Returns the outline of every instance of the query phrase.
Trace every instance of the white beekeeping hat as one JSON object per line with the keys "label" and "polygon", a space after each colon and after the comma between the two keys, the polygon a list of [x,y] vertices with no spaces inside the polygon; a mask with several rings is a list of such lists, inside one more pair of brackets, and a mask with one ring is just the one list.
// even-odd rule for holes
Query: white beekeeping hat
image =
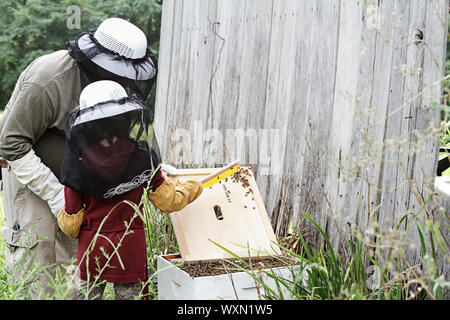
{"label": "white beekeeping hat", "polygon": [[128,96],[126,91],[121,85],[116,82],[109,80],[100,80],[92,83],[85,87],[81,93],[79,99],[79,103],[80,109],[84,109],[92,106],[99,103],[104,102],[111,100],[124,98]]}
{"label": "white beekeeping hat", "polygon": [[78,45],[80,50],[93,62],[106,70],[123,77],[138,80],[147,80],[155,76],[156,72],[156,67],[150,56],[147,47],[147,40],[144,33],[137,27],[131,23],[121,18],[109,18],[102,22],[97,29],[93,29],[78,38]]}
{"label": "white beekeeping hat", "polygon": [[144,33],[136,26],[126,20],[119,18],[109,18],[104,21],[95,29],[91,29],[87,32],[81,33],[75,40],[68,43],[68,52],[71,57],[75,59],[80,69],[82,80],[86,83],[91,83],[96,81],[108,79],[118,81],[124,86],[128,93],[133,92],[138,95],[144,100],[147,98],[155,81],[157,72],[157,61],[154,55],[147,47],[147,40]]}

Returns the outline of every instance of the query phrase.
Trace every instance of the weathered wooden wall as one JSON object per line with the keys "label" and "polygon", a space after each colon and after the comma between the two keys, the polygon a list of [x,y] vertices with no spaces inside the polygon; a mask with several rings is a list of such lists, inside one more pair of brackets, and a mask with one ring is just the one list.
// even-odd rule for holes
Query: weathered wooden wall
{"label": "weathered wooden wall", "polygon": [[[377,216],[386,242],[396,235],[392,230],[404,215],[409,214],[400,227],[404,230],[421,207],[421,197],[427,198],[426,187],[435,174],[439,144],[436,134],[430,138],[433,127],[439,126],[439,110],[431,106],[440,100],[446,47],[447,11],[445,0],[369,0],[365,1],[347,0],[164,0],[163,4],[155,119],[155,128],[165,161],[180,166],[198,167],[220,165],[240,157],[242,164],[255,165],[257,182],[276,233],[281,235],[287,232],[289,224],[297,225],[310,241],[321,243],[319,235],[301,214],[302,209],[319,223],[335,244],[346,237],[350,226],[357,226],[363,230],[370,230]],[[418,245],[417,233],[414,226],[407,239]],[[408,249],[414,263],[418,250],[416,246]]]}

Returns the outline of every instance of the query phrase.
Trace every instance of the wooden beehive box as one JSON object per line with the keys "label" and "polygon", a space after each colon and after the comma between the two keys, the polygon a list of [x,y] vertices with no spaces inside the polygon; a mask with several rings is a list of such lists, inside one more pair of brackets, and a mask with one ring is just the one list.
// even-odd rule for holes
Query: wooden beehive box
{"label": "wooden beehive box", "polygon": [[[235,174],[213,185],[204,189],[200,197],[180,211],[169,214],[173,225],[183,262],[196,262],[220,260],[234,258],[231,254],[219,246],[224,247],[240,257],[260,258],[275,254],[281,254],[263,202],[252,171],[249,167],[241,167]],[[201,169],[179,169],[179,175],[168,177],[173,180],[200,179],[217,170],[217,168],[205,168]]]}

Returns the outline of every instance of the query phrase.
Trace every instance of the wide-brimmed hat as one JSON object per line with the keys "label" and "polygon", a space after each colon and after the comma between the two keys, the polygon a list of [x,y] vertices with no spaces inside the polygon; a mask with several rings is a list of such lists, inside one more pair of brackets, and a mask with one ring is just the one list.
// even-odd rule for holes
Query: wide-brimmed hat
{"label": "wide-brimmed hat", "polygon": [[[147,47],[147,40],[145,34],[135,25],[121,18],[110,18],[103,21],[96,29],[92,29],[79,35],[75,41],[76,48],[72,48],[72,51],[79,51],[88,59],[97,65],[106,70],[119,76],[135,80],[148,80],[156,76],[157,66],[156,60],[151,52]],[[82,60],[78,55],[77,60]]]}

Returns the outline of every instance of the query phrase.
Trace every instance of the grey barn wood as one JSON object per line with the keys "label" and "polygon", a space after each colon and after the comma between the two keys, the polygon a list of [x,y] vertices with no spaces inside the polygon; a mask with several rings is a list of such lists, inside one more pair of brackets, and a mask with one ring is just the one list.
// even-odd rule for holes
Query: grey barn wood
{"label": "grey barn wood", "polygon": [[[448,10],[446,0],[398,0],[394,1],[314,0],[303,1],[285,0],[164,0],[163,5],[154,130],[158,138],[164,161],[180,167],[202,167],[221,166],[239,157],[244,165],[254,165],[258,185],[273,227],[277,235],[295,232],[297,225],[310,243],[322,244],[323,238],[301,212],[306,212],[323,228],[334,245],[346,253],[350,228],[359,228],[369,236],[378,218],[380,231],[388,238],[403,216],[407,214],[401,225],[402,231],[411,225],[415,214],[420,211],[430,192],[436,170],[439,145],[437,135],[431,133],[440,126],[439,111],[432,103],[440,103],[443,86]],[[411,243],[405,250],[412,265],[419,262],[420,244],[416,227],[412,225],[406,239]],[[428,207],[424,212],[437,212]],[[448,234],[448,226],[442,232]]]}

